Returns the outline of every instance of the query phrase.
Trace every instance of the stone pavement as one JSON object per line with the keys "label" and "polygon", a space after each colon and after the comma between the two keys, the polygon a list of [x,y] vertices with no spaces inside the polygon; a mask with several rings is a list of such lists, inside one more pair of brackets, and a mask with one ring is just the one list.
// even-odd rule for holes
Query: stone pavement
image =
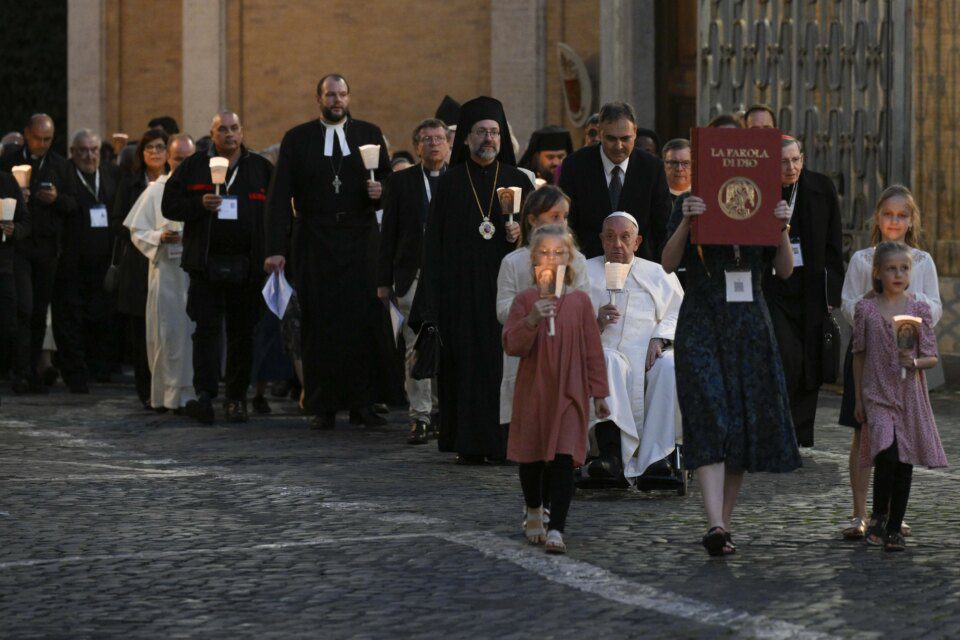
{"label": "stone pavement", "polygon": [[[850,509],[845,467],[850,432],[834,425],[840,400],[832,390],[822,393],[816,448],[804,451],[804,467],[794,474],[748,476],[735,520],[736,556],[710,559],[698,544],[705,524],[695,484],[689,495],[621,490],[577,492],[568,523],[568,556],[551,557],[525,544],[519,529],[522,506],[515,466],[460,467],[433,446],[406,446],[402,413],[393,413],[388,427],[367,430],[339,423],[336,432],[311,432],[290,401],[273,401],[274,414],[242,425],[197,426],[187,419],[139,410],[129,386],[107,384],[88,396],[4,397],[0,417],[0,638],[342,638],[473,637],[816,638],[839,637],[954,638],[960,636],[960,470],[917,471],[907,518],[916,531],[905,554],[890,554],[839,539],[839,525]],[[935,393],[933,403],[949,460],[960,461],[960,394]]]}

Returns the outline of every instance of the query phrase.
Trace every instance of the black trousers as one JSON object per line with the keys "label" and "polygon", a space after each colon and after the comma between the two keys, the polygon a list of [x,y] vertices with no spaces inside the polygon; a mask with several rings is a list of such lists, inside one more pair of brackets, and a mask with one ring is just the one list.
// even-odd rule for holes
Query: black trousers
{"label": "black trousers", "polygon": [[18,334],[17,329],[17,297],[15,274],[11,273],[0,273],[0,365],[3,369],[0,373],[5,375],[14,367]]}
{"label": "black trousers", "polygon": [[898,447],[895,439],[893,444],[887,449],[879,453],[875,458],[873,502],[873,517],[881,518],[886,515],[886,529],[888,533],[900,532],[911,490],[913,465],[906,463],[900,462],[898,455]]}
{"label": "black trousers", "polygon": [[[116,294],[104,290],[103,283],[106,272],[109,267],[111,256],[108,254],[103,256],[81,256],[78,277],[82,342],[87,368],[98,377],[107,377],[119,358],[116,337],[118,330],[116,319]],[[145,342],[143,351],[146,355]]]}
{"label": "black trousers", "polygon": [[227,352],[225,377],[225,395],[227,400],[245,400],[250,381],[254,341],[254,330],[259,318],[261,306],[260,285],[254,282],[238,285],[211,284],[202,274],[191,274],[188,293],[187,314],[196,324],[193,340],[194,385],[196,393],[206,393],[212,398],[217,397],[220,368],[220,346],[221,327],[225,326]]}
{"label": "black trousers", "polygon": [[775,302],[768,305],[782,360],[793,420],[799,446],[809,447],[814,445],[814,427],[819,388],[808,389],[805,381],[804,342],[803,316],[802,309],[785,309],[786,303]]}
{"label": "black trousers", "polygon": [[55,360],[65,383],[70,385],[87,383],[88,373],[84,353],[82,308],[83,304],[79,285],[80,281],[77,264],[59,263],[51,301],[52,329],[57,348]]}
{"label": "black trousers", "polygon": [[46,329],[46,319],[52,296],[56,272],[57,258],[56,240],[52,240],[39,247],[32,247],[28,250],[18,251],[15,261],[15,272],[17,292],[17,323],[18,333],[17,356],[15,366],[18,374],[30,378],[37,377],[36,369],[41,356]]}
{"label": "black trousers", "polygon": [[570,455],[558,454],[549,465],[545,462],[523,463],[519,464],[519,476],[526,506],[530,508],[536,508],[544,505],[542,490],[545,480],[549,478],[550,492],[550,516],[549,529],[563,532],[574,490],[573,460]]}
{"label": "black trousers", "polygon": [[152,377],[147,356],[145,317],[141,316],[125,315],[130,347],[128,358],[134,369],[135,388],[139,399],[144,403],[149,403],[151,394]]}

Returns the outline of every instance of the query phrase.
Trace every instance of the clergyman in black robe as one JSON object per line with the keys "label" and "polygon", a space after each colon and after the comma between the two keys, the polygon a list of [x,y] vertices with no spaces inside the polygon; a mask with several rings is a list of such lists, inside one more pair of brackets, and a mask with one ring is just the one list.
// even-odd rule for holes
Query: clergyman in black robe
{"label": "clergyman in black robe", "polygon": [[[381,182],[390,171],[386,145],[379,127],[349,116],[349,88],[343,76],[331,75],[322,78],[316,94],[322,117],[294,127],[284,135],[268,197],[267,252],[266,271],[281,270],[292,251],[296,255],[297,267],[293,283],[302,313],[301,333],[306,411],[315,414],[314,428],[333,429],[336,411],[349,408],[351,422],[370,426],[384,424],[384,420],[372,412],[372,378],[376,357],[376,337],[381,317],[369,260],[371,239],[377,224],[375,214],[382,191]],[[374,171],[374,181],[362,162],[360,146],[369,144],[380,145],[378,169]]]}
{"label": "clergyman in black robe", "polygon": [[496,187],[522,187],[524,198],[532,188],[529,178],[515,166],[508,127],[500,101],[481,96],[462,105],[449,169],[440,179],[427,221],[421,281],[412,310],[411,325],[415,330],[426,324],[435,324],[443,341],[437,384],[442,419],[438,449],[457,453],[459,463],[472,464],[505,457],[506,434],[499,424],[499,391],[502,373],[501,326],[496,317],[496,280],[502,258],[515,247],[520,227],[503,216],[495,194]]}

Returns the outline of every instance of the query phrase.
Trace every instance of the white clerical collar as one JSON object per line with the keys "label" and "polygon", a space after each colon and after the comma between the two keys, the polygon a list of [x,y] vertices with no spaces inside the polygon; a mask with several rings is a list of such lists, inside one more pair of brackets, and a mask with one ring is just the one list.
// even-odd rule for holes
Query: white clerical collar
{"label": "white clerical collar", "polygon": [[675,190],[671,188],[669,190],[672,195],[676,197],[678,197],[690,191],[690,189],[688,189],[681,191]]}
{"label": "white clerical collar", "polygon": [[351,154],[346,140],[344,128],[347,121],[345,117],[340,123],[333,124],[320,120],[325,130],[324,155],[328,157],[333,156],[333,138],[336,133],[340,146],[343,157]]}
{"label": "white clerical collar", "polygon": [[601,158],[603,165],[605,176],[609,178],[614,166],[619,166],[623,175],[626,174],[629,162],[629,156],[620,163],[615,165],[606,155],[601,145],[600,152]]}

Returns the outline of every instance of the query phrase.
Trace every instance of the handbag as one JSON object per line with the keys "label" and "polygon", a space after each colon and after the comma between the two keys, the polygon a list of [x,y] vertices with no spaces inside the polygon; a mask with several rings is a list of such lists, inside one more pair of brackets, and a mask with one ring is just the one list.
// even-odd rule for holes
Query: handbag
{"label": "handbag", "polygon": [[423,324],[414,345],[414,363],[411,369],[411,377],[416,380],[431,379],[437,375],[439,368],[440,351],[442,347],[442,341],[437,327],[432,324]]}
{"label": "handbag", "polygon": [[112,293],[118,289],[119,283],[119,267],[117,259],[117,249],[119,242],[119,238],[115,238],[112,251],[110,264],[104,276],[103,285],[104,292]]}
{"label": "handbag", "polygon": [[221,256],[208,256],[205,271],[208,282],[212,284],[231,285],[242,285],[248,280],[250,267],[248,257],[241,255],[231,255]]}
{"label": "handbag", "polygon": [[[833,383],[837,381],[841,358],[840,351],[841,341],[840,326],[828,309],[825,314],[821,328],[821,378],[823,383]],[[825,290],[825,297],[827,294],[827,273],[825,268],[824,272]]]}

